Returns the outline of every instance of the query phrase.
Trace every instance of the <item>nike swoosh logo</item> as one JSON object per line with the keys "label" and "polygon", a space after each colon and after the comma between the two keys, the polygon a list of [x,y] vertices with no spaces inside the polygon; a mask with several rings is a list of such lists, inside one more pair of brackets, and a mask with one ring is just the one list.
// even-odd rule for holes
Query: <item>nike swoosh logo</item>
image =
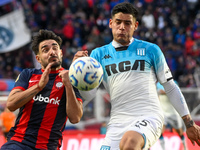
{"label": "nike swoosh logo", "polygon": [[40,81],[38,80],[29,80],[29,83],[36,82]]}

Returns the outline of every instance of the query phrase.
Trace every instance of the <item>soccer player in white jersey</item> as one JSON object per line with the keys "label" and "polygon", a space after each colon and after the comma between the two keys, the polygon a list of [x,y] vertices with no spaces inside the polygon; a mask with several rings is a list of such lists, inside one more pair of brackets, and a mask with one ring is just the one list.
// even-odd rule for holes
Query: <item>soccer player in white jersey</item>
{"label": "soccer player in white jersey", "polygon": [[[158,95],[160,102],[164,115],[164,124],[163,131],[161,135],[159,139],[162,149],[165,150],[165,147],[167,147],[165,143],[165,140],[163,136],[163,132],[164,132],[167,125],[169,124],[171,127],[175,129],[175,130],[178,134],[181,139],[184,149],[185,150],[187,150],[187,146],[184,134],[184,129],[185,127],[183,122],[180,116],[171,104],[169,100],[169,99],[166,94],[163,86],[158,82],[157,83],[157,89]],[[176,82],[175,80],[176,84],[179,84]]]}
{"label": "soccer player in white jersey", "polygon": [[[109,26],[112,30],[113,40],[110,44],[97,48],[92,51],[90,56],[98,60],[102,65],[104,72],[104,78],[103,83],[107,91],[109,92],[111,100],[111,115],[107,130],[106,136],[101,146],[101,150],[145,150],[151,147],[159,138],[161,134],[164,120],[156,88],[156,82],[159,81],[164,86],[165,91],[171,102],[181,116],[187,128],[186,132],[188,137],[194,145],[196,142],[200,147],[200,127],[195,124],[191,117],[185,100],[178,86],[174,83],[173,78],[166,62],[163,54],[159,47],[155,44],[133,38],[133,35],[138,26],[137,16],[138,12],[132,4],[127,2],[123,2],[118,4],[113,8],[109,22]],[[84,99],[94,98],[96,89],[86,92],[81,90],[80,93]],[[79,51],[75,54],[74,59],[88,55],[88,51]]]}

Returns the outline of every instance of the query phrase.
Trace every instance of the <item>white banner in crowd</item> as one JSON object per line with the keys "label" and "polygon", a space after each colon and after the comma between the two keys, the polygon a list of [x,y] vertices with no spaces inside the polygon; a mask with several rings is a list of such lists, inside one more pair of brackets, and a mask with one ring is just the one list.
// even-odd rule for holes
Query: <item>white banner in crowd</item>
{"label": "white banner in crowd", "polygon": [[0,18],[0,53],[2,53],[12,51],[21,47],[25,45],[31,41],[31,33],[25,23],[25,18],[23,13],[23,9],[18,9],[1,17]]}

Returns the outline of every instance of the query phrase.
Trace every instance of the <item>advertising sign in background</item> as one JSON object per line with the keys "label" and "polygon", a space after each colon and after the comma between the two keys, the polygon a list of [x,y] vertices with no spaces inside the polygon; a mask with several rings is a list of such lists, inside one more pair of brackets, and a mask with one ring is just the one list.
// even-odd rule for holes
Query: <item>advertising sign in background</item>
{"label": "advertising sign in background", "polygon": [[[97,134],[78,134],[72,135],[74,134],[67,134],[67,131],[65,132],[64,133],[62,147],[61,146],[60,150],[100,150],[100,148],[101,142],[102,142],[105,135]],[[181,141],[178,135],[175,134],[170,132],[165,132],[164,135],[165,140],[166,150],[182,150],[183,148]],[[186,138],[188,150],[199,150],[199,148],[197,145],[193,146],[189,140],[190,139]],[[158,140],[151,148],[151,150],[162,150],[162,148]],[[3,135],[0,135],[0,148],[5,141]],[[85,133],[87,133],[86,131]]]}

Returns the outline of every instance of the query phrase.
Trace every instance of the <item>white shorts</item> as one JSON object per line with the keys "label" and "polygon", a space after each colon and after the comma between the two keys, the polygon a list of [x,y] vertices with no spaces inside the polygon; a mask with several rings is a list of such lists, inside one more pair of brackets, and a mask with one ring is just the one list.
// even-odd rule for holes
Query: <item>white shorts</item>
{"label": "white shorts", "polygon": [[120,150],[119,148],[119,144],[121,139],[125,132],[130,131],[135,131],[139,133],[144,137],[145,143],[143,150],[146,150],[152,146],[159,138],[161,134],[163,126],[163,121],[160,117],[150,116],[142,116],[137,118],[136,118],[132,121],[124,123],[120,123],[114,124],[108,126],[106,136],[103,142],[100,150]]}

